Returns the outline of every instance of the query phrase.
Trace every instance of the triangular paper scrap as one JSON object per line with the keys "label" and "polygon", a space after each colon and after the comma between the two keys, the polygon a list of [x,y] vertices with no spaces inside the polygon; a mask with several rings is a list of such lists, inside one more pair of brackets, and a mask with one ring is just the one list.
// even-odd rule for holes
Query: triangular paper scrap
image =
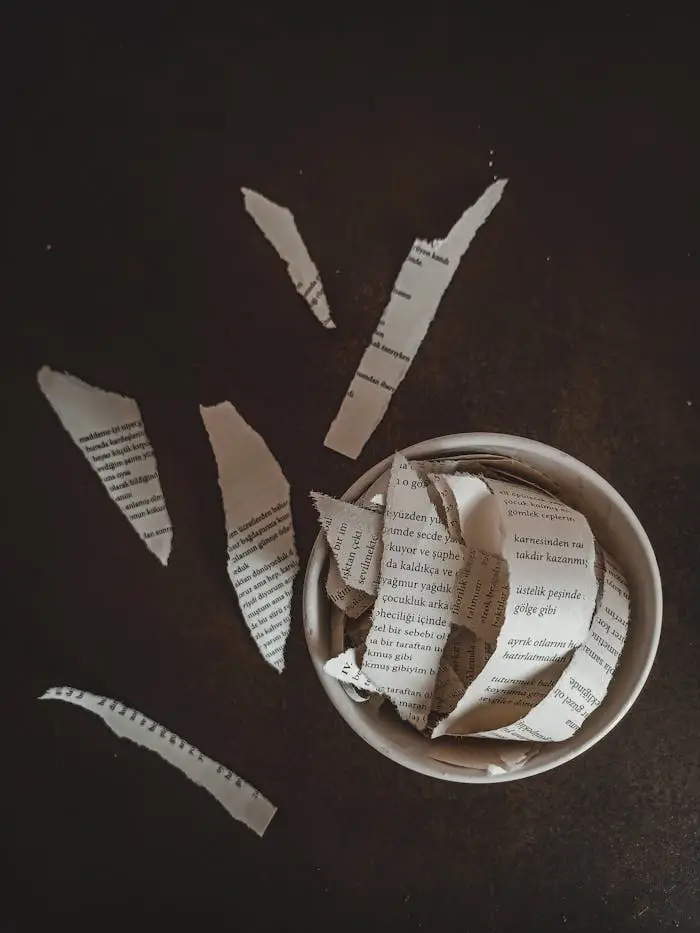
{"label": "triangular paper scrap", "polygon": [[284,649],[290,626],[292,587],[299,565],[292,523],[289,483],[263,438],[249,426],[229,401],[200,409],[217,464],[228,539],[228,572],[237,594],[240,607],[252,635],[264,659],[279,671],[284,669]]}
{"label": "triangular paper scrap", "polygon": [[297,228],[293,215],[290,210],[271,201],[253,190],[242,188],[245,207],[264,235],[286,264],[288,273],[297,291],[304,299],[316,317],[323,326],[329,329],[335,328],[336,324],[332,320],[320,275]]}
{"label": "triangular paper scrap", "polygon": [[139,407],[133,399],[94,387],[71,375],[55,371],[45,365],[37,374],[39,386],[63,425],[101,480],[110,497],[117,505],[147,546],[163,564],[167,564],[172,544],[172,528],[161,486],[156,458],[144,428]]}

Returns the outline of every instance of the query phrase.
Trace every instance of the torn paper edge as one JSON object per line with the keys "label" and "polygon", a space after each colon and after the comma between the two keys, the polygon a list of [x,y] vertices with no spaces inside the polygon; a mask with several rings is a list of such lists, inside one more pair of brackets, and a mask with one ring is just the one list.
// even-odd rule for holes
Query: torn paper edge
{"label": "torn paper edge", "polygon": [[374,601],[375,596],[349,586],[342,578],[336,561],[331,552],[329,556],[328,572],[325,586],[327,595],[331,601],[351,619],[357,619],[370,608]]}
{"label": "torn paper edge", "polygon": [[255,788],[229,769],[203,754],[200,750],[175,733],[136,710],[119,701],[67,686],[49,688],[38,700],[61,700],[83,708],[97,715],[113,733],[155,753],[186,775],[191,781],[207,790],[233,818],[243,823],[261,838],[278,809]]}
{"label": "torn paper edge", "polygon": [[266,238],[286,264],[288,274],[298,292],[306,302],[315,316],[326,329],[336,328],[331,316],[320,275],[297,228],[292,211],[273,202],[251,189],[241,188],[244,200],[245,208]]}
{"label": "torn paper edge", "polygon": [[312,491],[310,495],[317,511],[319,519],[342,580],[355,590],[360,590],[373,597],[376,592],[382,553],[382,512],[376,507],[362,507],[344,500],[336,500],[324,494]]}
{"label": "torn paper edge", "polygon": [[[516,526],[522,517],[522,512],[526,511],[529,522],[535,517],[541,522],[544,515],[532,516],[536,504],[541,509],[550,509],[556,512],[565,512],[577,526],[582,548],[592,555],[585,569],[590,571],[588,592],[583,575],[572,591],[584,591],[578,594],[584,605],[583,613],[579,612],[579,628],[580,640],[571,642],[570,649],[583,642],[591,625],[598,588],[594,570],[595,549],[595,538],[585,516],[562,501],[524,486],[490,479],[487,484],[498,500],[501,513],[501,528],[503,535],[503,556],[508,567],[508,578],[509,592],[503,624],[498,634],[494,651],[479,675],[466,691],[453,713],[441,721],[433,733],[433,737],[479,735],[493,732],[502,727],[466,729],[462,732],[456,730],[465,726],[459,724],[485,706],[485,700],[475,700],[475,696],[491,687],[495,677],[499,678],[498,683],[510,683],[519,685],[527,680],[527,688],[531,693],[540,688],[548,691],[568,663],[570,651],[562,644],[560,657],[553,656],[545,668],[545,659],[533,654],[533,660],[542,664],[543,680],[535,673],[512,671],[501,674],[513,637],[518,637],[515,647],[517,655],[518,642],[525,641],[520,632],[516,604],[521,595],[533,600],[539,600],[540,596],[530,591],[542,589],[543,585],[537,578],[533,578],[533,585],[527,585],[528,594],[518,594],[518,585],[514,587],[513,573],[522,574],[524,559],[519,556],[516,563],[511,552],[515,547],[517,539]],[[525,549],[530,548],[551,547],[555,550],[563,546],[564,536],[559,543],[559,532],[554,528],[549,528],[546,533],[552,536],[550,540],[534,540],[528,535]],[[508,496],[515,496],[530,502],[529,509],[514,508],[511,513],[507,511]],[[560,590],[550,589],[550,596],[556,600],[567,598],[568,594],[559,580]],[[529,659],[524,646],[520,663],[524,665]],[[531,633],[527,638],[527,646],[532,645]],[[538,639],[534,641],[535,650],[544,651],[544,647],[537,650]],[[529,708],[535,708],[546,693]],[[507,515],[513,520],[506,524]],[[549,686],[545,686],[547,679],[551,679]],[[506,681],[501,680],[502,675],[506,677]],[[497,705],[492,700],[489,705]]]}
{"label": "torn paper edge", "polygon": [[350,647],[338,655],[329,659],[324,665],[324,670],[328,675],[341,682],[370,693],[378,693],[377,687],[360,669],[357,663],[355,647]]}
{"label": "torn paper edge", "polygon": [[[294,580],[299,569],[291,507],[290,486],[279,464],[261,435],[246,422],[229,400],[212,406],[200,406],[200,413],[215,458],[227,533],[228,572],[247,626],[263,658],[280,673],[284,668],[284,652],[291,625],[291,606]],[[253,567],[251,554],[278,542],[282,550],[258,566]],[[241,518],[240,498],[244,489],[256,503],[257,514]],[[269,628],[269,621],[278,618],[280,608],[284,615],[282,621]],[[282,585],[286,592],[276,594],[272,603],[265,602]],[[263,538],[273,527],[275,537],[271,540]],[[273,488],[265,489],[261,496],[259,486],[264,483]],[[280,542],[280,535],[286,535],[285,542]],[[240,456],[243,443],[245,456]],[[261,589],[262,582],[269,585]],[[241,554],[235,553],[242,547]]]}
{"label": "torn paper edge", "polygon": [[[324,440],[324,445],[351,459],[356,459],[384,416],[394,394],[405,377],[437,312],[442,299],[474,237],[500,201],[508,179],[499,179],[491,184],[474,203],[459,218],[445,238],[432,241],[416,239],[395,280],[390,297]],[[433,264],[430,271],[421,268],[424,260]]]}
{"label": "torn paper edge", "polygon": [[[482,737],[525,741],[560,742],[573,737],[603,702],[618,665],[627,636],[630,613],[630,595],[628,585],[623,573],[609,554],[601,549],[604,563],[604,576],[588,636],[574,652],[568,664],[546,697],[521,718],[502,728],[477,734]],[[544,734],[546,727],[553,734]]]}
{"label": "torn paper edge", "polygon": [[[157,459],[146,430],[138,403],[130,397],[94,386],[71,374],[52,369],[45,365],[37,372],[37,382],[42,393],[76,447],[80,450],[111,500],[152,554],[165,566],[168,562],[172,547],[173,529],[158,472]],[[133,442],[129,444],[131,460],[143,464],[143,444],[149,445],[153,476],[143,479],[150,474],[137,472],[135,476],[123,468],[111,478],[103,477],[100,467],[110,462],[92,458],[89,450],[82,447],[80,431],[76,431],[76,416],[79,421],[83,413],[70,411],[67,404],[57,405],[57,396],[67,390],[75,396],[76,392],[82,397],[75,400],[75,406],[82,405],[83,399],[89,396],[102,402],[106,409],[113,405],[121,409],[118,420],[114,421],[114,416],[103,416],[99,423],[94,418],[92,428],[82,439],[98,442],[110,442],[110,435],[124,431],[127,424],[138,425],[143,439],[135,448]],[[149,489],[140,513],[131,513],[124,507],[133,504],[132,493],[142,494]],[[164,511],[165,515],[157,522],[159,528],[145,527],[151,524],[151,519],[142,520],[145,516],[159,514]],[[128,416],[132,421],[122,421],[128,415],[123,409],[129,409]],[[113,479],[115,489],[108,485]],[[105,426],[108,421],[112,422],[109,427]],[[132,480],[132,488],[127,487]],[[126,483],[127,489],[121,490]]]}

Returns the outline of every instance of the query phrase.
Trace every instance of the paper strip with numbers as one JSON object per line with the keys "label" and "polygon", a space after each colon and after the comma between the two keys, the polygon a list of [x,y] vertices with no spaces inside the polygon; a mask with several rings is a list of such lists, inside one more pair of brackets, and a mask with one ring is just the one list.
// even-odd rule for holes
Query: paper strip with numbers
{"label": "paper strip with numbers", "polygon": [[191,781],[207,790],[233,818],[245,824],[259,836],[263,835],[277,809],[257,790],[228,768],[211,759],[183,738],[136,710],[118,701],[66,686],[49,688],[39,699],[46,700],[61,700],[83,708],[99,716],[112,732],[156,753],[185,774]]}
{"label": "paper strip with numbers", "polygon": [[94,387],[71,375],[55,371],[45,365],[37,374],[39,386],[66,430],[97,474],[109,495],[152,553],[165,565],[170,555],[172,536],[172,528],[161,485],[155,455],[145,431],[139,407],[133,399]]}
{"label": "paper strip with numbers", "polygon": [[242,187],[245,207],[265,236],[286,264],[288,273],[297,291],[304,299],[316,317],[324,327],[331,329],[336,326],[332,319],[318,269],[313,262],[296,226],[293,214],[286,208],[278,205],[256,192]]}
{"label": "paper strip with numbers", "polygon": [[383,313],[324,442],[326,446],[352,459],[357,457],[385,413],[394,393],[405,376],[437,311],[440,302],[473,238],[501,199],[507,180],[502,179],[493,183],[460,218],[444,239],[432,241],[416,239],[395,281],[390,299]]}

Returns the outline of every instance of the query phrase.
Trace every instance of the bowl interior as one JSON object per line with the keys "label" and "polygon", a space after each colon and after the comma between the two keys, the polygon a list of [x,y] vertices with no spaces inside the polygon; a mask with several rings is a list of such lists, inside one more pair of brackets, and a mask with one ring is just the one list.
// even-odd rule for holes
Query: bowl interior
{"label": "bowl interior", "polygon": [[[434,438],[402,451],[410,460],[457,456],[474,452],[502,454],[520,459],[549,476],[557,484],[559,497],[585,514],[597,539],[619,562],[627,576],[632,598],[628,637],[607,696],[575,736],[561,743],[548,743],[518,771],[495,775],[437,761],[428,756],[430,741],[397,717],[372,714],[348,697],[341,685],[323,672],[323,665],[330,656],[330,603],[324,591],[329,552],[324,536],[319,534],[309,559],[304,586],[304,624],[309,653],[325,691],[346,722],[366,741],[384,755],[413,770],[445,780],[468,783],[491,783],[519,779],[549,770],[581,754],[611,730],[628,711],[646,681],[657,650],[662,616],[661,580],[653,550],[643,528],[627,503],[602,477],[571,456],[539,442],[513,436],[493,434],[463,434]],[[389,457],[365,473],[342,497],[354,501],[392,463]]]}

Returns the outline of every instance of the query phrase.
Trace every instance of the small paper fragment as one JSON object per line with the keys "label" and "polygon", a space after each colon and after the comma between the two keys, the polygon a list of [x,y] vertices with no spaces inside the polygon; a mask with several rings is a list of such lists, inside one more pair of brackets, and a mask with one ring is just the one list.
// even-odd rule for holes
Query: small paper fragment
{"label": "small paper fragment", "polygon": [[469,735],[497,729],[521,718],[551,690],[569,661],[571,651],[583,643],[590,629],[598,587],[595,574],[595,545],[592,533],[584,516],[561,502],[531,488],[494,480],[488,480],[500,509],[503,532],[503,556],[508,565],[509,589],[503,621],[494,651],[486,665],[467,690],[454,711],[437,726],[432,735]]}
{"label": "small paper fragment", "polygon": [[279,671],[284,669],[284,650],[290,627],[292,588],[299,565],[292,522],[289,484],[279,465],[262,437],[248,425],[229,401],[209,407],[200,406],[200,411],[216,460],[227,532],[228,572],[237,594],[239,605],[252,636],[265,660]]}
{"label": "small paper fragment", "polygon": [[156,753],[187,776],[191,781],[207,790],[226,810],[233,818],[243,823],[262,838],[277,808],[257,790],[231,770],[204,755],[201,751],[181,737],[138,711],[118,701],[74,688],[64,686],[50,688],[38,699],[43,700],[61,700],[83,708],[99,716],[112,732]]}
{"label": "small paper fragment", "polygon": [[416,239],[395,281],[390,298],[324,441],[326,446],[352,459],[357,458],[387,409],[393,395],[405,376],[435,316],[440,302],[473,238],[499,202],[507,181],[502,179],[493,183],[471,207],[467,209],[444,239],[432,241]]}
{"label": "small paper fragment", "polygon": [[335,499],[320,493],[312,492],[311,496],[316,506],[320,521],[337,564],[341,578],[348,586],[372,595],[376,592],[381,563],[382,545],[381,540],[383,519],[380,512]]}
{"label": "small paper fragment", "polygon": [[358,667],[355,653],[356,649],[352,647],[347,649],[341,654],[328,660],[324,665],[324,671],[335,679],[359,689],[372,693],[376,693],[377,689],[370,679]]}
{"label": "small paper fragment", "polygon": [[620,569],[608,554],[604,553],[604,573],[601,599],[586,640],[576,649],[568,666],[547,696],[524,717],[509,726],[481,734],[488,738],[504,738],[525,741],[562,741],[574,735],[588,717],[602,702],[606,694],[626,638],[630,611],[629,589]]}
{"label": "small paper fragment", "polygon": [[57,372],[44,365],[37,374],[38,384],[65,429],[82,452],[100,479],[111,498],[148,548],[166,566],[172,542],[172,528],[160,481],[156,458],[144,428],[139,407],[133,399],[92,386],[69,374]]}
{"label": "small paper fragment", "polygon": [[362,669],[382,693],[391,698],[401,718],[407,719],[420,731],[426,727],[441,658],[450,630],[453,611],[452,597],[454,580],[463,558],[463,549],[451,541],[426,488],[428,483],[402,455],[397,454],[393,461],[385,514],[381,573]]}
{"label": "small paper fragment", "polygon": [[276,204],[258,193],[246,188],[241,188],[245,207],[266,238],[270,242],[287,266],[288,273],[297,291],[304,299],[318,320],[325,328],[332,329],[336,326],[332,319],[318,269],[312,260],[307,248],[298,231],[293,215],[289,209]]}

